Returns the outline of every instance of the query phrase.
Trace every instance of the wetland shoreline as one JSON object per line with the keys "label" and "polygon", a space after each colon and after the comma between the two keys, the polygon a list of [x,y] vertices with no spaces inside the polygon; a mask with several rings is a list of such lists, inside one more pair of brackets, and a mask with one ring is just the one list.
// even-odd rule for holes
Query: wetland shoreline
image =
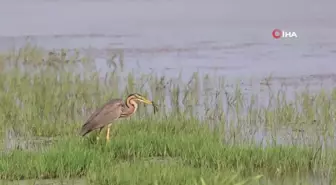
{"label": "wetland shoreline", "polygon": [[[235,184],[246,181],[250,184],[276,184],[300,182],[304,184],[315,182],[334,183],[335,163],[334,128],[336,89],[327,90],[322,88],[316,91],[305,89],[295,92],[295,96],[287,97],[286,88],[278,90],[267,89],[251,95],[244,93],[240,83],[234,84],[227,83],[224,78],[217,76],[194,74],[187,83],[180,78],[170,78],[153,74],[126,73],[122,69],[120,61],[112,59],[111,70],[102,82],[98,74],[92,67],[90,58],[56,52],[51,55],[31,46],[27,46],[19,51],[3,53],[0,62],[4,67],[0,75],[0,85],[3,90],[0,94],[2,105],[0,109],[0,135],[7,146],[6,152],[1,154],[0,165],[0,178],[4,180],[34,179],[60,179],[83,178],[87,184],[149,184],[153,183],[166,184],[201,184],[203,179],[207,184]],[[79,129],[91,112],[111,98],[124,96],[132,92],[138,92],[158,103],[160,111],[154,115],[151,108],[140,104],[138,112],[132,118],[118,121],[114,126],[113,138],[108,145],[104,140],[94,143],[95,134],[82,138],[77,135]],[[34,138],[51,138],[50,141],[32,144],[21,144],[20,139],[34,142]],[[77,75],[70,70],[79,65],[84,69],[92,69]],[[267,85],[272,80],[265,80]],[[18,143],[12,145],[6,142]]]}

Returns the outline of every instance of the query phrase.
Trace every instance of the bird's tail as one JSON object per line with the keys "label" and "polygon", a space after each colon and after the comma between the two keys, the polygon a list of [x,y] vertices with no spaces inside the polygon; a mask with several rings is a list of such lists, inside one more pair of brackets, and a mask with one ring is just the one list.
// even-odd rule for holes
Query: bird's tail
{"label": "bird's tail", "polygon": [[90,132],[91,131],[87,126],[87,124],[86,124],[84,125],[83,125],[79,133],[79,135],[84,136]]}

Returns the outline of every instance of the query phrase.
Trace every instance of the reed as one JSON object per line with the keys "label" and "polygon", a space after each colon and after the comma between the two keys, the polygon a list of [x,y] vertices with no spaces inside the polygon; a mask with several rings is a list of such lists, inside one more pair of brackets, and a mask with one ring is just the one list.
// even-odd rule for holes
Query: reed
{"label": "reed", "polygon": [[[272,179],[301,179],[312,174],[332,181],[335,167],[335,151],[333,147],[336,111],[336,89],[329,91],[322,89],[317,92],[311,92],[309,88],[289,94],[284,87],[276,90],[269,88],[267,92],[246,93],[239,83],[231,84],[222,77],[206,75],[202,76],[195,72],[187,82],[180,77],[172,79],[154,74],[125,73],[123,60],[113,62],[117,57],[113,56],[110,62],[112,70],[102,78],[97,71],[92,70],[92,58],[76,52],[62,51],[47,52],[37,47],[28,46],[17,51],[11,51],[1,55],[0,91],[0,134],[8,151],[4,151],[0,160],[0,179],[12,180],[38,178],[85,178],[88,183],[99,184],[236,184],[250,178],[249,184],[270,183]],[[78,137],[78,132],[82,124],[95,109],[112,98],[125,98],[128,93],[138,92],[155,101],[159,106],[159,114],[153,114],[152,107],[141,105],[138,112],[130,119],[117,121],[113,128],[113,138],[107,146],[104,140],[96,144],[93,139],[94,133],[87,138]],[[37,140],[49,140],[41,144],[36,144]],[[78,67],[83,71],[75,71]]]}

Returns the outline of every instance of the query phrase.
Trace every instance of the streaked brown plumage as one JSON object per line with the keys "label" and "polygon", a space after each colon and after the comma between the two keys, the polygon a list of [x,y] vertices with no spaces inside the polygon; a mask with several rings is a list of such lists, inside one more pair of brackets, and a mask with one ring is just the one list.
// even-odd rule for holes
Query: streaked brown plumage
{"label": "streaked brown plumage", "polygon": [[99,130],[99,134],[105,126],[108,126],[107,131],[106,139],[109,140],[109,135],[111,123],[116,120],[120,118],[125,118],[130,116],[134,113],[135,113],[138,107],[137,101],[138,102],[142,102],[148,104],[152,104],[154,108],[154,113],[157,108],[155,104],[151,101],[142,96],[142,95],[136,93],[134,94],[130,94],[127,98],[125,102],[123,100],[119,99],[113,99],[108,102],[98,109],[90,116],[86,122],[82,127],[80,134],[80,135],[84,136],[94,130],[100,129]]}

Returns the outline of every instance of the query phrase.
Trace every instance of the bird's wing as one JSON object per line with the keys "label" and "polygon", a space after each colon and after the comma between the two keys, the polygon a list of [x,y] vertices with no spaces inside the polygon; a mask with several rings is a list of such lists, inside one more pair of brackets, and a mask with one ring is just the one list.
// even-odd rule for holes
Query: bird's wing
{"label": "bird's wing", "polygon": [[103,127],[110,123],[114,120],[120,117],[124,104],[122,100],[120,99],[113,99],[108,102],[100,108],[95,111],[88,119],[84,125],[82,126],[81,135],[85,135],[93,130]]}

